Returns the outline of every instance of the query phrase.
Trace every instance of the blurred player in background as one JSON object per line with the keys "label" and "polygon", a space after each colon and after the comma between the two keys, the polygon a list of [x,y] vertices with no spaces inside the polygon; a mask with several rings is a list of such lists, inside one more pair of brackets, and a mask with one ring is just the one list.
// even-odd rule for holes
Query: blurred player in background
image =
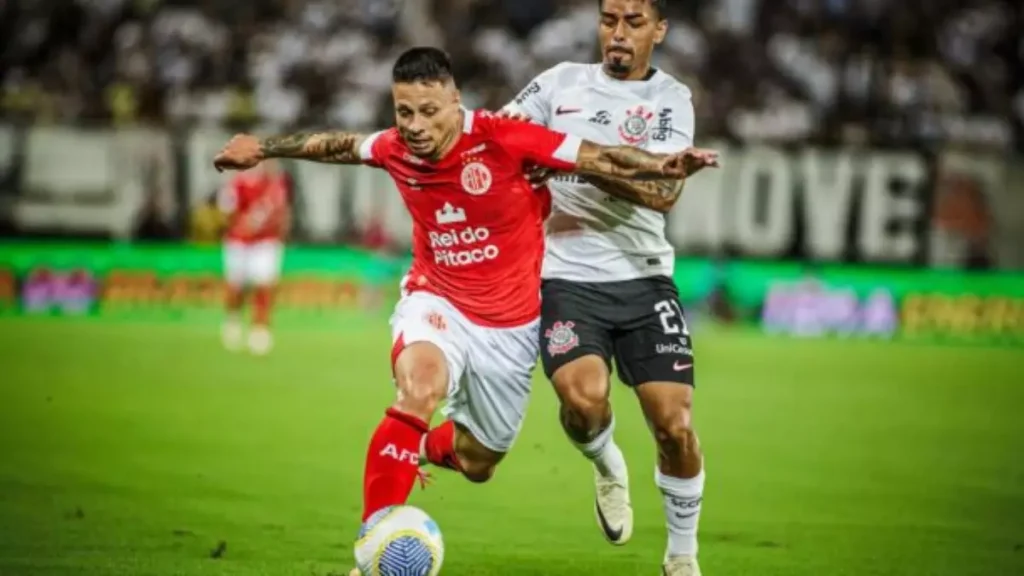
{"label": "blurred player in background", "polygon": [[[699,576],[696,535],[704,484],[703,459],[691,419],[694,372],[692,344],[673,277],[675,253],[665,237],[665,217],[682,192],[684,180],[644,182],[620,178],[562,175],[549,182],[554,197],[543,270],[542,355],[545,370],[561,401],[561,420],[568,437],[594,465],[596,487],[595,510],[599,526],[609,542],[621,546],[632,536],[633,520],[625,458],[613,439],[614,419],[609,399],[611,363],[614,358],[620,379],[635,391],[657,443],[659,456],[654,478],[663,495],[668,534],[663,571],[666,576]],[[604,61],[600,64],[561,63],[536,77],[505,110],[510,114],[606,145],[623,144],[659,153],[678,153],[693,146],[694,114],[689,88],[651,65],[652,51],[667,34],[666,0],[598,0],[600,11],[599,35]]]}
{"label": "blurred player in background", "polygon": [[252,321],[248,333],[247,346],[252,353],[260,355],[268,353],[272,349],[273,341],[270,325],[274,294],[280,274],[285,240],[290,226],[290,214],[287,177],[277,162],[268,162],[236,175],[220,192],[219,205],[228,220],[224,243],[224,268],[227,287],[226,302],[227,315],[222,331],[224,345],[232,351],[242,348],[244,336],[243,310],[247,291],[251,290],[253,311]]}
{"label": "blurred player in background", "polygon": [[[546,190],[535,191],[523,175],[523,165],[532,164],[552,169],[623,178],[678,179],[713,159],[714,153],[691,151],[674,155],[649,153],[628,146],[601,146],[530,124],[463,109],[447,55],[434,48],[413,48],[398,58],[393,70],[393,93],[397,127],[372,134],[338,132],[295,135],[263,139],[243,134],[232,139],[214,162],[219,169],[245,169],[274,156],[343,164],[363,164],[386,170],[393,178],[413,219],[413,264],[403,282],[403,292],[392,319],[392,367],[399,394],[370,440],[365,470],[363,520],[385,507],[405,503],[419,474],[419,458],[458,471],[474,483],[488,480],[520,431],[530,391],[531,374],[537,360],[540,305],[540,270],[544,244],[543,223],[551,204]],[[446,421],[432,431],[428,426],[437,407],[447,397]]]}

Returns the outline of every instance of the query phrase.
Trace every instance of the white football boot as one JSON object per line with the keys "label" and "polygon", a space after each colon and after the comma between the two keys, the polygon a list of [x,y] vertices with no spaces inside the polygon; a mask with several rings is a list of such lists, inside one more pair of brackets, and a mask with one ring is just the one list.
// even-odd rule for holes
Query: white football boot
{"label": "white football boot", "polygon": [[663,576],[701,576],[699,565],[695,556],[678,556],[668,558],[663,565]]}
{"label": "white football boot", "polygon": [[265,327],[256,326],[250,329],[248,340],[248,345],[250,353],[259,356],[267,355],[271,350],[273,346],[273,338],[271,332]]}
{"label": "white football boot", "polygon": [[630,540],[633,530],[633,510],[631,506],[628,484],[628,475],[618,478],[604,478],[595,470],[595,485],[596,489],[595,514],[599,528],[608,542],[614,545],[623,545]]}

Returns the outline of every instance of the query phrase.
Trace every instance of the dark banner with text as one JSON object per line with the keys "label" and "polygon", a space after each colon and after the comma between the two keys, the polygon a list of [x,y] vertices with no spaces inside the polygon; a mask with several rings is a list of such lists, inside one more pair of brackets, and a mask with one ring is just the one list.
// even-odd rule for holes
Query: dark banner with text
{"label": "dark banner with text", "polygon": [[[1024,269],[1024,172],[1018,158],[982,151],[762,146],[701,142],[721,151],[722,169],[704,171],[688,181],[683,196],[667,218],[667,237],[680,254],[811,260],[830,262],[940,266],[958,269]],[[217,172],[210,161],[230,135],[219,130],[201,129],[172,133],[158,129],[88,130],[65,126],[21,128],[0,124],[0,190],[11,188],[7,219],[18,234],[87,234],[117,239],[185,237],[192,218],[199,220],[212,195],[225,184],[227,176]],[[285,161],[294,189],[294,239],[311,245],[374,236],[398,247],[410,245],[412,223],[393,181],[385,172],[362,167]]]}

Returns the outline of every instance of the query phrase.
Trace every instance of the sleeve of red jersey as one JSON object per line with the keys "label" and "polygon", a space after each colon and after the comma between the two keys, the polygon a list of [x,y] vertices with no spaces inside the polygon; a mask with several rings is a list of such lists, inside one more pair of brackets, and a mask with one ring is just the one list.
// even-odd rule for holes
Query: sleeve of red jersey
{"label": "sleeve of red jersey", "polygon": [[372,167],[379,168],[383,168],[383,163],[388,154],[390,147],[394,145],[397,137],[397,131],[394,127],[386,130],[376,132],[366,136],[359,148],[359,156],[363,164]]}
{"label": "sleeve of red jersey", "polygon": [[578,137],[554,131],[540,125],[502,118],[492,118],[495,137],[506,151],[524,163],[530,163],[559,171],[571,171],[575,169],[580,149],[583,141]]}

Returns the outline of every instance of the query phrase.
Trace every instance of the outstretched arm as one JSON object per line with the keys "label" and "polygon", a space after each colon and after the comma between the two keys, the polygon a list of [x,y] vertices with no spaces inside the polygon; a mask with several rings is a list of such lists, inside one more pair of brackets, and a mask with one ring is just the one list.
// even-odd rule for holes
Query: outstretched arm
{"label": "outstretched arm", "polygon": [[658,125],[652,132],[645,148],[650,152],[683,154],[686,165],[684,177],[676,180],[642,181],[615,177],[585,176],[586,180],[608,194],[662,212],[668,212],[681,195],[685,184],[685,179],[705,167],[717,165],[717,155],[711,150],[692,148],[695,130],[695,116],[690,90],[678,83],[662,94],[659,102]]}
{"label": "outstretched arm", "polygon": [[627,146],[602,146],[589,141],[583,141],[578,153],[575,170],[580,173],[593,176],[645,180],[670,179],[684,176],[681,162],[673,161],[674,156],[666,154],[654,154],[638,148]]}
{"label": "outstretched arm", "polygon": [[685,179],[675,180],[649,181],[631,180],[609,177],[591,176],[583,176],[589,182],[601,190],[611,195],[629,202],[643,206],[659,212],[666,213],[670,211],[682,193],[685,183]]}
{"label": "outstretched arm", "polygon": [[215,158],[214,165],[219,170],[244,170],[255,166],[265,159],[276,158],[298,159],[337,164],[359,164],[362,160],[360,150],[370,135],[357,132],[330,132],[300,133],[261,139],[250,134],[240,134],[233,137]]}
{"label": "outstretched arm", "polygon": [[[685,183],[685,179],[650,181],[630,180],[616,177],[591,175],[583,177],[589,182],[603,191],[618,198],[661,212],[669,212],[681,194]],[[528,178],[535,184],[541,184],[554,174],[554,169],[536,167],[528,172]],[[531,121],[531,117],[525,114],[512,111],[514,106],[511,102],[506,108],[496,114],[500,117],[525,122]]]}
{"label": "outstretched arm", "polygon": [[334,131],[330,132],[309,132],[264,138],[259,141],[260,150],[264,158],[287,158],[308,160],[327,163],[344,164],[358,164],[361,160],[359,152],[360,147],[368,135],[350,132]]}
{"label": "outstretched arm", "polygon": [[[612,165],[611,172],[625,172],[626,174],[602,174],[593,172],[583,175],[585,179],[609,194],[663,213],[669,212],[682,193],[686,179],[706,167],[715,167],[719,166],[717,151],[690,147],[673,154],[664,155],[624,146],[611,148],[603,152],[596,152],[591,164],[607,169],[607,163]],[[642,172],[649,169],[646,164],[662,162],[661,173],[676,177],[643,180],[642,176],[628,176],[631,170]]]}
{"label": "outstretched arm", "polygon": [[575,170],[589,179],[611,183],[619,195],[627,199],[637,199],[648,198],[658,205],[662,205],[667,199],[676,200],[681,191],[685,178],[706,167],[718,167],[718,153],[714,150],[690,148],[671,154],[654,153],[630,146],[601,146],[585,140],[579,149]]}
{"label": "outstretched arm", "polygon": [[679,195],[685,178],[705,167],[718,165],[717,151],[692,148],[669,154],[660,154],[629,146],[603,146],[539,126],[506,118],[495,120],[502,143],[527,163],[552,170],[577,173],[611,183],[608,193],[662,211],[668,211]]}

